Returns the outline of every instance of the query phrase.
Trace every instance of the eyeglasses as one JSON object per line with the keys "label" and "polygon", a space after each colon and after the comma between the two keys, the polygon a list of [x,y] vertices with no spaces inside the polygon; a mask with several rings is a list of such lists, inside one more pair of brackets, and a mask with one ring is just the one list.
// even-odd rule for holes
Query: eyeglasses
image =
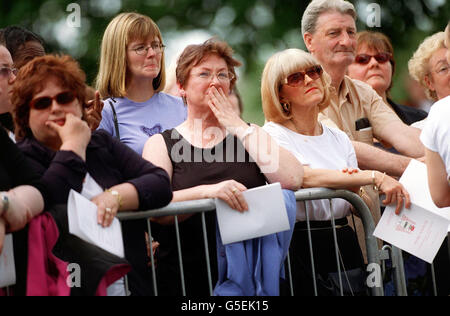
{"label": "eyeglasses", "polygon": [[148,46],[142,46],[144,45],[138,46],[139,47],[133,49],[137,55],[142,55],[140,56],[147,55],[150,48],[152,48],[155,54],[159,54],[162,53],[162,52],[166,46],[159,42],[155,41]]}
{"label": "eyeglasses", "polygon": [[1,67],[0,70],[0,76],[8,78],[10,78],[11,74],[14,74],[16,76],[18,72],[18,70],[17,68],[5,67]]}
{"label": "eyeglasses", "polygon": [[228,83],[235,78],[234,74],[230,72],[222,71],[218,73],[213,73],[209,71],[203,71],[201,72],[193,75],[204,81],[212,81],[215,75],[219,81],[220,82],[224,83]]}
{"label": "eyeglasses", "polygon": [[290,75],[286,78],[284,79],[283,84],[286,84],[292,87],[296,87],[303,83],[305,79],[305,75],[314,80],[319,79],[323,71],[322,67],[320,65],[316,65],[307,69],[303,72],[297,72]]}
{"label": "eyeglasses", "polygon": [[369,63],[372,57],[374,57],[377,62],[380,63],[385,63],[390,60],[392,56],[390,53],[386,52],[382,52],[375,55],[361,54],[357,55],[355,58],[355,62],[359,64],[365,65]]}
{"label": "eyeglasses", "polygon": [[450,69],[450,68],[449,64],[441,64],[438,68],[436,72],[436,73],[440,75],[445,76],[449,73]]}
{"label": "eyeglasses", "polygon": [[38,110],[43,110],[49,108],[52,104],[53,100],[56,100],[57,103],[61,105],[67,105],[76,99],[76,95],[74,92],[70,91],[66,91],[60,93],[53,97],[49,97],[47,96],[41,97],[34,99],[30,102],[30,108],[32,108]]}

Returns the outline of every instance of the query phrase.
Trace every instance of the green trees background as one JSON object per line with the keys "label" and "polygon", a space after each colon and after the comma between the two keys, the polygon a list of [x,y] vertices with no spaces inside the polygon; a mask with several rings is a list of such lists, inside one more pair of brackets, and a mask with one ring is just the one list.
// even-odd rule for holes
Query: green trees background
{"label": "green trees background", "polygon": [[[230,43],[234,49],[237,57],[244,65],[239,72],[238,87],[244,99],[244,119],[261,124],[263,120],[260,98],[260,78],[265,61],[275,52],[290,47],[304,48],[300,30],[301,17],[309,1],[291,0],[80,0],[76,1],[64,0],[2,0],[0,6],[0,27],[16,24],[30,29],[39,34],[46,40],[48,52],[58,52],[70,54],[80,62],[88,77],[88,83],[92,83],[97,73],[100,45],[103,32],[110,20],[120,12],[133,11],[148,15],[159,25],[165,42],[168,47],[166,53],[166,62],[170,64],[170,54],[175,55],[175,47],[179,50],[191,41],[200,42],[209,36],[216,35]],[[416,48],[425,37],[443,29],[450,18],[450,0],[353,0],[358,13],[358,30],[374,30],[383,32],[391,38],[394,46],[397,66],[392,93],[394,100],[402,102],[407,96],[404,84],[407,77],[407,62]],[[376,3],[380,11],[380,27],[369,27],[368,23],[376,12],[372,9]],[[70,21],[79,23],[78,27],[70,27]],[[78,12],[80,21],[73,20]],[[202,36],[194,36],[194,31]]]}

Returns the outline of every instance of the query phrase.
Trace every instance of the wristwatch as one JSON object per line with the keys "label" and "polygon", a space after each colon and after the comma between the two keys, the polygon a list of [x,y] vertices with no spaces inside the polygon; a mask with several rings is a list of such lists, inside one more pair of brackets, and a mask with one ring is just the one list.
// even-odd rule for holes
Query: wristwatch
{"label": "wristwatch", "polygon": [[7,212],[9,207],[9,199],[7,195],[3,193],[0,194],[0,199],[2,202],[2,211],[0,215],[1,216]]}

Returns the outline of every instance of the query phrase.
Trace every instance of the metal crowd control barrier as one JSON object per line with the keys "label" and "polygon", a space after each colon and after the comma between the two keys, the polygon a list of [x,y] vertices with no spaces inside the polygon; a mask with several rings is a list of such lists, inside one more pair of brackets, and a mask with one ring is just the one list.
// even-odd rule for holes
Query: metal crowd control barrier
{"label": "metal crowd control barrier", "polygon": [[[375,264],[381,267],[381,263],[390,258],[392,261],[393,278],[395,291],[397,296],[407,296],[406,282],[402,252],[401,250],[391,245],[385,245],[380,251],[378,248],[377,239],[372,235],[375,229],[375,225],[369,209],[362,199],[356,194],[352,192],[344,190],[334,190],[322,188],[314,188],[310,189],[303,189],[295,192],[296,201],[304,201],[328,199],[332,206],[332,199],[339,198],[344,199],[350,203],[360,215],[363,224],[366,244],[368,264]],[[174,216],[175,220],[175,228],[176,232],[181,280],[182,293],[185,297],[186,295],[182,257],[182,250],[178,225],[178,215],[188,214],[201,213],[205,252],[206,253],[208,282],[210,295],[213,295],[213,289],[208,250],[208,243],[206,235],[206,231],[205,212],[215,211],[216,207],[213,199],[198,200],[172,203],[163,208],[141,212],[118,213],[117,218],[122,222],[127,220],[148,219],[153,217]],[[335,223],[335,219],[332,217],[332,222],[338,272],[341,295],[343,295],[343,281],[341,275]],[[158,295],[158,291],[156,279],[155,262],[152,250],[150,252],[153,280],[154,295]],[[383,285],[381,281],[381,286],[377,286],[370,288],[371,296],[384,296]],[[290,283],[291,295],[296,294],[293,292],[290,257],[288,252],[287,262],[288,280]],[[433,264],[431,266],[432,278],[434,295],[437,295],[436,283]],[[309,234],[310,253],[313,270],[314,269],[314,259],[312,247],[310,230],[308,230]],[[311,272],[314,277],[314,289],[317,296],[317,285],[314,270]],[[150,220],[148,222],[148,235],[152,237]],[[125,281],[126,293],[128,293],[128,286],[126,278]],[[8,286],[6,289],[6,296],[10,295]],[[307,216],[307,225],[309,229],[309,219]]]}
{"label": "metal crowd control barrier", "polygon": [[[214,199],[198,200],[172,203],[163,208],[159,209],[142,212],[126,213],[120,213],[117,217],[121,221],[140,219],[148,219],[152,217],[175,216],[175,230],[176,230],[181,280],[182,294],[186,295],[182,257],[182,250],[179,233],[177,216],[183,214],[202,213],[202,221],[207,264],[208,269],[209,291],[210,295],[213,295],[213,289],[211,273],[209,262],[208,247],[208,242],[206,236],[205,212],[214,211],[216,210]],[[356,194],[352,192],[344,190],[334,190],[322,188],[313,188],[300,190],[295,193],[296,201],[306,201],[311,200],[328,199],[332,204],[332,199],[339,198],[347,200],[359,212],[364,228],[368,262],[369,264],[373,263],[381,267],[380,252],[378,248],[377,241],[373,234],[375,227],[371,214],[367,206],[361,198]],[[398,295],[404,295],[406,288],[403,269],[396,269],[397,273],[396,277],[398,290]],[[151,257],[154,293],[158,296],[158,290],[157,286],[153,252],[150,251]],[[382,281],[380,286],[370,288],[371,296],[380,296],[384,295]],[[403,267],[401,260],[401,252],[393,246],[392,251],[395,255],[395,262],[398,267]],[[335,223],[334,218],[332,218],[334,237],[338,270],[340,272],[340,267],[336,236]],[[288,279],[291,283],[291,294],[295,294],[292,291],[292,279],[290,271],[290,262],[288,257]],[[148,235],[152,237],[150,221],[148,221]],[[339,282],[342,296],[342,283],[341,272],[339,275]],[[316,284],[315,286],[315,293],[317,293]]]}

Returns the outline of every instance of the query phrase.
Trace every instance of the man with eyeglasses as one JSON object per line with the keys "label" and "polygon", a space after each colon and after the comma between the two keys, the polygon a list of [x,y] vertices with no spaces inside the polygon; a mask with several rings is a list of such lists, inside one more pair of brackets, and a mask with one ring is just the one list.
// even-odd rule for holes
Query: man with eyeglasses
{"label": "man with eyeglasses", "polygon": [[8,50],[4,46],[0,45],[0,114],[9,113],[12,109],[12,105],[10,100],[10,96],[12,91],[12,86],[16,77],[17,69],[14,68],[12,58]]}
{"label": "man with eyeglasses", "polygon": [[[420,131],[404,124],[394,112],[390,109],[370,86],[346,76],[347,68],[354,60],[356,45],[356,13],[353,5],[347,1],[341,0],[313,0],[304,12],[302,19],[302,30],[303,38],[307,48],[321,64],[326,72],[331,76],[333,85],[336,90],[331,99],[331,103],[320,118],[323,123],[343,130],[351,139],[357,155],[359,166],[364,169],[378,170],[394,176],[399,176],[403,173],[410,161],[409,157],[418,158],[424,156],[424,148],[419,139]],[[398,151],[405,156],[388,153],[373,146],[373,138],[391,144]]]}

